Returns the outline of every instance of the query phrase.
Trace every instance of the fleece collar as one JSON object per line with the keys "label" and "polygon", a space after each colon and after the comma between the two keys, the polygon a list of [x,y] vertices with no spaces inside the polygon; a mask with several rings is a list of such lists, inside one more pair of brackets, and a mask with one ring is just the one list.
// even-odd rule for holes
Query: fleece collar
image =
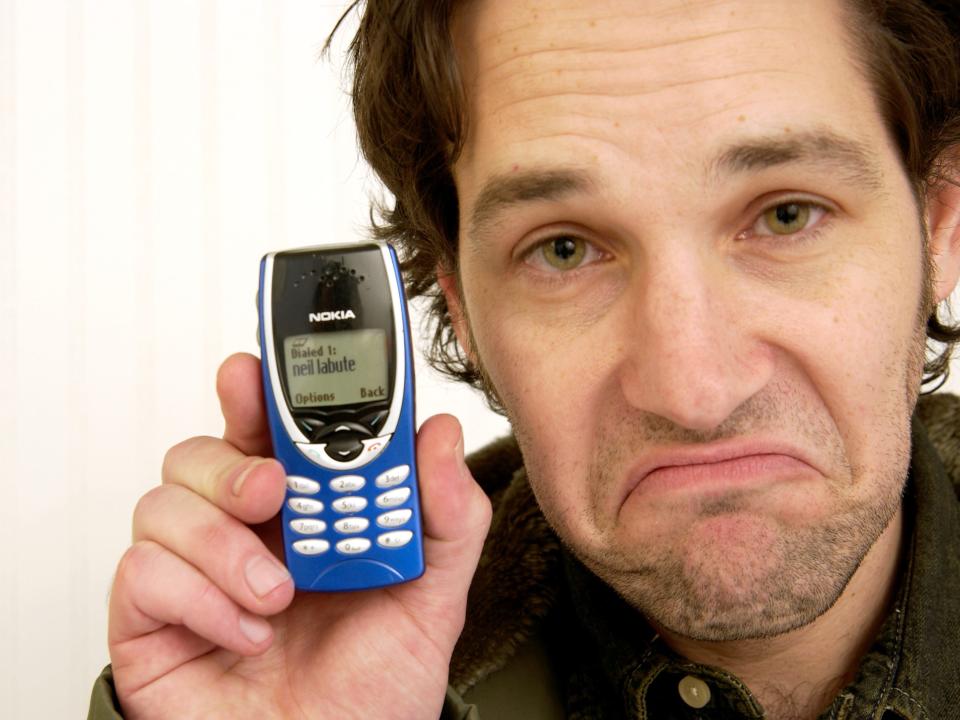
{"label": "fleece collar", "polygon": [[[915,507],[912,541],[897,604],[880,637],[891,647],[877,648],[863,660],[867,663],[875,660],[884,664],[882,700],[873,706],[869,715],[849,715],[857,699],[840,694],[837,717],[902,717],[911,720],[946,717],[960,705],[960,685],[956,681],[956,664],[960,655],[960,623],[956,622],[960,583],[960,481],[960,398],[948,394],[921,397],[914,419],[913,454],[907,504]],[[592,581],[581,576],[542,515],[528,483],[518,447],[512,438],[503,438],[467,459],[475,477],[491,498],[495,514],[468,600],[467,621],[452,660],[450,682],[461,694],[506,664],[518,648],[542,629],[550,614],[583,592]],[[637,654],[650,660],[641,646]]]}

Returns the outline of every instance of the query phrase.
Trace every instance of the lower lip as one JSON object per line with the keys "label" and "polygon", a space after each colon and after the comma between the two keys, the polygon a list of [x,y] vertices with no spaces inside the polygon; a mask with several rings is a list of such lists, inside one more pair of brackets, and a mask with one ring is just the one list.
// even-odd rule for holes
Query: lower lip
{"label": "lower lip", "polygon": [[660,467],[646,475],[630,494],[646,495],[679,492],[717,494],[732,490],[742,490],[797,479],[798,475],[811,473],[813,468],[794,457],[778,454],[763,454],[738,457],[720,462]]}

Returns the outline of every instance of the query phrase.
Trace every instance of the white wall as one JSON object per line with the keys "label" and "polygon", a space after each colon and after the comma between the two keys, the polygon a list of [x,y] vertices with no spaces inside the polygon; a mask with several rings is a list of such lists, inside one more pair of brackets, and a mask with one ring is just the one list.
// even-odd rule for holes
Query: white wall
{"label": "white wall", "polygon": [[[222,428],[213,382],[220,360],[236,350],[256,351],[254,301],[260,256],[268,250],[363,237],[370,193],[377,189],[359,159],[339,62],[350,25],[330,63],[316,56],[345,4],[300,0],[0,0],[0,306],[5,329],[0,344],[0,554],[3,576],[0,586],[0,716],[13,720],[83,717],[93,680],[108,660],[105,640],[107,595],[116,562],[129,542],[131,512],[137,498],[157,483],[164,449],[191,434],[218,434]],[[507,429],[472,392],[441,381],[418,366],[420,420],[440,410],[456,412],[466,424],[468,450]]]}
{"label": "white wall", "polygon": [[[0,346],[0,559],[0,696],[4,719],[83,717],[92,681],[105,663],[106,597],[116,562],[129,542],[130,514],[137,498],[159,481],[160,460],[166,447],[192,434],[216,434],[222,429],[212,380],[220,360],[237,349],[256,352],[254,296],[260,255],[273,249],[362,236],[367,216],[367,195],[376,189],[358,155],[338,63],[350,25],[329,62],[317,62],[317,53],[344,4],[293,0],[0,0],[0,310],[4,333]],[[419,367],[420,417],[444,410],[456,412],[466,424],[468,449],[506,430],[470,391],[444,383]]]}

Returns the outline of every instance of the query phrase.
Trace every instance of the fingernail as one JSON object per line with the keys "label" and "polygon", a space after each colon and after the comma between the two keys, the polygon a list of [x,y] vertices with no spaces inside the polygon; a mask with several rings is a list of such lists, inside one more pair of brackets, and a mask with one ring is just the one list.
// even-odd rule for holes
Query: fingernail
{"label": "fingernail", "polygon": [[241,613],[239,620],[239,626],[242,633],[254,644],[260,644],[270,635],[271,629],[268,622],[261,618]]}
{"label": "fingernail", "polygon": [[262,598],[276,588],[290,579],[290,574],[285,568],[275,561],[261,556],[255,556],[248,561],[245,568],[246,579],[250,588],[258,598]]}
{"label": "fingernail", "polygon": [[232,491],[235,496],[239,495],[242,487],[246,479],[256,467],[269,460],[261,458],[251,462],[243,469],[233,483],[232,487]]}

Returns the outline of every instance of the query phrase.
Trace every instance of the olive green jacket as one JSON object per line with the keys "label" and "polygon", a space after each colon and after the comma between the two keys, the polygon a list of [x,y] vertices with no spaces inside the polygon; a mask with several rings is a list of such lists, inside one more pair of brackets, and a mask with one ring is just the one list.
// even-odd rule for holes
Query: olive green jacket
{"label": "olive green jacket", "polygon": [[[469,595],[466,625],[454,653],[442,720],[551,720],[555,718],[628,718],[640,720],[721,720],[764,717],[762,708],[742,682],[722,669],[697,665],[673,654],[630,607],[576,561],[562,547],[540,513],[526,480],[519,449],[508,437],[471,456],[468,463],[494,504],[493,522]],[[911,470],[904,499],[906,544],[895,604],[856,676],[821,717],[825,720],[960,720],[960,397],[936,395],[920,399],[914,420]],[[120,719],[109,666],[95,684],[89,720]],[[679,697],[678,682],[689,675],[704,681],[710,690],[710,702],[696,712]]]}

